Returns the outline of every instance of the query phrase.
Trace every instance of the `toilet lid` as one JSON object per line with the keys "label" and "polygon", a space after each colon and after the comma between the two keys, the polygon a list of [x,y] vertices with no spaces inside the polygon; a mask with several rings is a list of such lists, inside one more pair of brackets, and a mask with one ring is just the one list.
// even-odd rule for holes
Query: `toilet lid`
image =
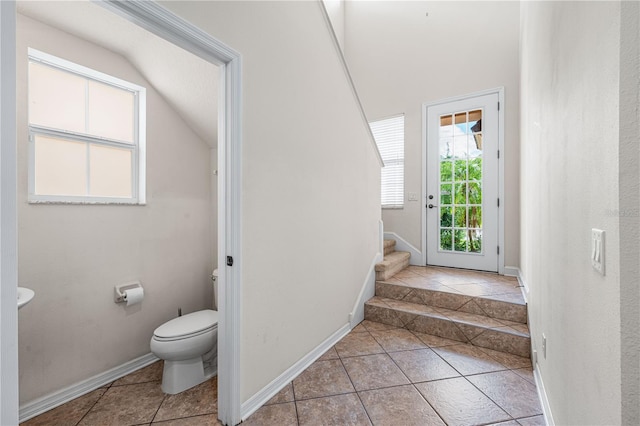
{"label": "toilet lid", "polygon": [[217,325],[218,321],[218,312],[211,310],[202,310],[178,317],[171,320],[158,327],[154,332],[154,335],[159,338],[168,339],[179,337],[200,332],[211,328]]}

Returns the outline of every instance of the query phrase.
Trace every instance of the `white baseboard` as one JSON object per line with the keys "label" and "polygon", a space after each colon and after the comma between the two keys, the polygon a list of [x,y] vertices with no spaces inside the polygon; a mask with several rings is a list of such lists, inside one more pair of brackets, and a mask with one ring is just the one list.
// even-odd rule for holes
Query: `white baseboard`
{"label": "white baseboard", "polygon": [[[525,280],[522,275],[522,271],[517,267],[510,267],[510,269],[515,269],[515,274],[513,275],[510,274],[508,275],[517,277],[523,296],[526,303],[528,303],[529,297],[529,288]],[[505,275],[507,275],[506,272],[507,267],[506,269],[505,267]]]}
{"label": "white baseboard", "polygon": [[539,372],[539,367],[536,362],[534,370],[534,377],[538,394],[542,407],[543,413],[547,426],[555,426],[555,423],[552,414],[548,399],[542,378]]}
{"label": "white baseboard", "polygon": [[396,251],[403,251],[411,253],[410,265],[420,266],[424,266],[422,252],[408,242],[397,234],[393,232],[384,232],[384,239],[392,239],[396,241]]}
{"label": "white baseboard", "polygon": [[241,405],[241,417],[244,422],[247,418],[274,396],[285,386],[293,380],[314,362],[348,333],[351,329],[350,324],[347,323],[319,345],[266,386],[255,394]]}
{"label": "white baseboard", "polygon": [[364,303],[375,295],[375,284],[376,278],[375,265],[382,261],[383,257],[382,253],[377,253],[370,266],[367,276],[352,310],[349,316],[349,322],[352,329],[354,327],[364,320]]}
{"label": "white baseboard", "polygon": [[21,405],[19,409],[19,421],[23,422],[83,395],[101,387],[137,370],[147,366],[160,359],[153,354],[149,353],[87,379],[37,399]]}
{"label": "white baseboard", "polygon": [[517,267],[509,266],[505,266],[504,269],[504,274],[505,276],[518,277],[519,275],[519,268]]}

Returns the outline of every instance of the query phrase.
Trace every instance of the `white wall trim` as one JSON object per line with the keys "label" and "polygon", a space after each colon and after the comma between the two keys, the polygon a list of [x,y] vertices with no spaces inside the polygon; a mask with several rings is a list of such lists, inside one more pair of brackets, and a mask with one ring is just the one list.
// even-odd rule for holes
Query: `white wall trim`
{"label": "white wall trim", "polygon": [[362,286],[353,308],[349,316],[349,321],[351,328],[353,328],[364,320],[364,303],[375,295],[375,284],[376,278],[375,265],[383,260],[383,253],[378,252],[374,257],[369,269],[366,279]]}
{"label": "white wall trim", "polygon": [[[504,143],[505,132],[504,129],[504,117],[505,105],[504,86],[463,95],[447,98],[432,102],[423,103],[422,112],[422,187],[426,189],[422,191],[422,205],[426,207],[427,201],[426,187],[427,181],[427,112],[429,107],[443,104],[491,94],[497,94],[500,102],[498,135],[499,135],[498,147],[500,154],[498,161],[499,176],[498,177],[499,181],[498,196],[500,200],[500,207],[498,210],[498,242],[500,249],[498,257],[498,273],[502,275],[505,273],[504,258],[505,248],[504,227],[505,195],[504,172]],[[423,251],[422,256],[422,265],[427,265],[427,225],[426,208],[422,208],[422,238],[421,242]]]}
{"label": "white wall trim", "polygon": [[19,402],[18,391],[19,378],[18,373],[18,316],[17,303],[17,209],[16,205],[17,179],[16,134],[16,16],[14,1],[0,1],[0,174],[0,347],[0,425],[13,425],[18,423],[18,406]]}
{"label": "white wall trim", "polygon": [[346,62],[341,46],[335,32],[325,5],[323,1],[319,1],[318,4],[320,5],[327,27],[332,39],[335,48],[353,95],[361,115],[364,124],[367,130],[369,136],[369,140],[373,148],[381,167],[384,167],[384,163],[376,143],[362,104]]}
{"label": "white wall trim", "polygon": [[403,238],[397,234],[393,232],[384,232],[384,239],[392,239],[396,241],[396,251],[403,251],[411,253],[410,264],[412,265],[419,266],[423,266],[427,263],[423,263],[423,253]]}
{"label": "white wall trim", "polygon": [[159,360],[154,354],[149,353],[87,379],[24,404],[20,406],[19,415],[19,421],[23,422],[92,391],[112,382],[124,376],[147,366]]}
{"label": "white wall trim", "polygon": [[539,371],[539,367],[536,362],[534,370],[534,377],[538,394],[541,404],[545,421],[548,426],[555,426],[555,424],[547,395],[543,381]]}
{"label": "white wall trim", "polygon": [[[241,379],[240,362],[241,344],[242,246],[242,230],[241,226],[242,210],[242,60],[241,54],[153,1],[94,0],[99,4],[168,41],[220,67],[218,131],[219,150],[218,161],[218,229],[224,230],[224,237],[218,239],[218,256],[220,315],[218,333],[218,418],[225,424],[238,424],[241,420]],[[233,266],[227,266],[227,256],[233,257]]]}
{"label": "white wall trim", "polygon": [[527,283],[522,275],[522,271],[517,267],[510,267],[511,269],[515,269],[516,271],[515,275],[508,275],[517,277],[520,287],[526,304],[527,302],[528,304],[529,294],[529,288]]}
{"label": "white wall trim", "polygon": [[247,418],[279,392],[285,386],[293,380],[348,333],[351,329],[350,324],[347,323],[335,332],[318,346],[306,355],[271,382],[247,400],[242,406],[242,418],[243,422]]}
{"label": "white wall trim", "polygon": [[505,266],[504,270],[504,274],[505,276],[518,277],[519,275],[519,269],[518,267],[510,266]]}

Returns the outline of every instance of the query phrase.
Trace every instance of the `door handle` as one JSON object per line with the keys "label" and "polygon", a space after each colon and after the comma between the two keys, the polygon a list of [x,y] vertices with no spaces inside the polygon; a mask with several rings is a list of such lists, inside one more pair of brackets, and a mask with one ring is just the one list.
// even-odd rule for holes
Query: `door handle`
{"label": "door handle", "polygon": [[432,204],[428,204],[427,206],[430,210],[431,209],[435,207],[439,207],[437,206]]}

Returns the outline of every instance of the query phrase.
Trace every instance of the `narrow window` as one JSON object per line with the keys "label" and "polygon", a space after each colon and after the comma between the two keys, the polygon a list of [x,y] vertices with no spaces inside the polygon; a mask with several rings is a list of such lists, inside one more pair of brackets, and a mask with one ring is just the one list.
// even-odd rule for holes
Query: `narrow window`
{"label": "narrow window", "polygon": [[401,115],[369,123],[376,142],[384,163],[384,166],[381,171],[381,198],[382,208],[402,208],[404,203],[404,115]]}
{"label": "narrow window", "polygon": [[145,88],[33,49],[29,49],[28,92],[28,117],[30,150],[29,173],[29,202],[36,202],[145,204],[145,119],[146,115]]}

